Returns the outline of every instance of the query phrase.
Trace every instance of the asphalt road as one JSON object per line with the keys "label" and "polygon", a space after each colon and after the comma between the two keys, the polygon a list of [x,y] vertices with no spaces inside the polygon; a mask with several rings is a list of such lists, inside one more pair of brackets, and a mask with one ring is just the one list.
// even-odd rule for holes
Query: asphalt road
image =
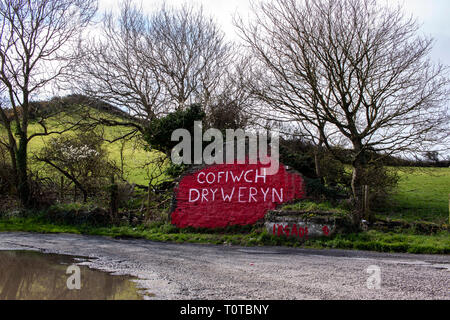
{"label": "asphalt road", "polygon": [[[138,277],[140,286],[146,290],[148,299],[268,299],[273,300],[332,299],[450,299],[450,256],[435,255],[386,254],[369,252],[336,250],[314,250],[273,247],[249,248],[244,247],[159,243],[142,240],[124,240],[93,236],[58,234],[35,234],[15,233],[0,233],[0,250],[38,250],[44,252],[90,257],[89,261],[83,263],[93,268]],[[374,288],[376,282],[369,281],[372,287],[368,289],[368,278],[376,276],[379,267],[379,288]],[[366,270],[371,266],[374,271],[370,273]]]}

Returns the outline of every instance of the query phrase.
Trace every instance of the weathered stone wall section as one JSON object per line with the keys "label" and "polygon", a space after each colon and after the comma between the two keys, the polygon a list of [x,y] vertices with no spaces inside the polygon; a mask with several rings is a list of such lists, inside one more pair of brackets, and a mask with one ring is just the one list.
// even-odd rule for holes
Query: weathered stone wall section
{"label": "weathered stone wall section", "polygon": [[326,237],[332,236],[337,233],[343,233],[351,231],[353,226],[349,218],[337,216],[330,213],[322,212],[294,212],[278,210],[279,211],[269,211],[265,218],[265,226],[268,233],[277,236],[293,238],[297,238],[300,240],[304,240],[309,238]]}

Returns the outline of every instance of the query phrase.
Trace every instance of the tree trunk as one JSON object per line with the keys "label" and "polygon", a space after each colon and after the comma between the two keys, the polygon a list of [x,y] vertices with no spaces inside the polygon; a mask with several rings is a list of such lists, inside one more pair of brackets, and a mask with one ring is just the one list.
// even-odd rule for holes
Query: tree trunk
{"label": "tree trunk", "polygon": [[60,181],[60,201],[63,202],[64,200],[64,178],[65,177],[61,176]]}
{"label": "tree trunk", "polygon": [[3,124],[5,128],[8,135],[8,151],[10,156],[11,164],[13,171],[13,178],[12,189],[14,193],[17,192],[17,186],[19,185],[19,181],[17,167],[17,157],[16,159],[17,154],[16,149],[17,151],[17,144],[14,136],[12,130],[11,125],[8,121],[6,117],[5,118],[4,113],[3,111],[0,115],[2,115]]}
{"label": "tree trunk", "polygon": [[364,171],[366,163],[365,154],[362,145],[360,141],[356,141],[354,144],[354,148],[355,156],[353,160],[352,167],[352,176],[351,185],[356,214],[355,217],[358,223],[362,219],[364,210],[363,205],[364,203],[363,198],[363,194],[362,190],[364,183],[363,179]]}
{"label": "tree trunk", "polygon": [[318,178],[320,179],[322,185],[323,184],[325,183],[324,179],[322,175],[320,161],[320,153],[321,149],[320,146],[314,148],[314,158],[315,168],[315,172]]}
{"label": "tree trunk", "polygon": [[19,183],[18,176],[17,168],[16,153],[13,148],[9,148],[11,163],[13,171],[13,184],[11,189],[15,194],[17,191],[17,187]]}
{"label": "tree trunk", "polygon": [[353,168],[351,186],[353,195],[353,199],[355,211],[355,218],[356,218],[355,222],[357,222],[361,221],[363,214],[364,210],[363,209],[363,200],[362,187],[363,185],[361,181],[361,177],[363,172],[363,167],[358,164],[353,163]]}
{"label": "tree trunk", "polygon": [[83,203],[87,203],[88,195],[87,191],[83,188],[82,190],[81,188],[81,190],[83,194]]}
{"label": "tree trunk", "polygon": [[74,194],[74,202],[76,202],[78,197],[77,195],[77,191],[79,188],[82,193],[83,197],[83,203],[86,203],[87,201],[88,196],[87,192],[84,188],[80,187],[80,185],[74,181],[73,181],[75,185]]}
{"label": "tree trunk", "polygon": [[30,197],[30,187],[29,189],[27,158],[27,149],[28,141],[26,135],[22,133],[19,141],[19,145],[18,149],[16,153],[17,177],[18,183],[18,190],[19,196],[22,206],[26,208],[30,208],[32,204]]}

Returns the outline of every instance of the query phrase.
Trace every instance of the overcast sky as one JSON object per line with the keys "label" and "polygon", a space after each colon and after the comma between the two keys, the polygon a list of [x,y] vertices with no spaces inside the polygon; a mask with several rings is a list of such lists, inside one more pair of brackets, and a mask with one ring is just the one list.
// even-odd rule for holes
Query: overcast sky
{"label": "overcast sky", "polygon": [[445,64],[450,66],[450,0],[406,0],[402,1],[397,1],[404,4],[405,9],[417,17],[422,24],[422,30],[425,34],[430,35],[435,39],[434,49],[432,54],[432,58]]}
{"label": "overcast sky", "polygon": [[[435,40],[434,48],[432,54],[432,59],[443,63],[450,66],[450,0],[380,0],[390,3],[401,3],[407,11],[417,18],[422,25],[421,31],[425,34],[432,36]],[[164,2],[173,5],[179,5],[185,2],[198,4],[203,6],[205,12],[215,18],[230,39],[236,38],[236,33],[232,23],[232,18],[235,13],[239,13],[244,19],[251,11],[250,0],[164,0]],[[116,10],[119,6],[120,0],[100,0],[100,11],[107,10]],[[142,1],[144,9],[149,12],[161,5],[162,0],[146,0]],[[136,0],[136,3],[141,3],[141,0]]]}

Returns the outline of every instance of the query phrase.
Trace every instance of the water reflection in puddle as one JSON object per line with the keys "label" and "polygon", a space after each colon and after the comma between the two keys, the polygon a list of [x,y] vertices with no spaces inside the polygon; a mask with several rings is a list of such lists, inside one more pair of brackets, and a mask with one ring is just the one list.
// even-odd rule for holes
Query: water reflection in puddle
{"label": "water reflection in puddle", "polygon": [[67,286],[67,281],[71,274],[66,274],[67,268],[75,262],[80,260],[69,256],[26,251],[0,251],[0,300],[92,300],[139,300],[143,298],[138,292],[136,285],[130,281],[131,277],[121,276],[114,276],[107,273],[90,269],[85,266],[79,266],[80,270],[80,281],[81,287],[79,290],[75,289],[70,290]]}

